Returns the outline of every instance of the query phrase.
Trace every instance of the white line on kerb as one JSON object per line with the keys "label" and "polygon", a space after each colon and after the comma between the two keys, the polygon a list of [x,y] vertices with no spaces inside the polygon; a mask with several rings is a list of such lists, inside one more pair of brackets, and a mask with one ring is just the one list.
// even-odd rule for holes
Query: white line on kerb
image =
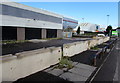
{"label": "white line on kerb", "polygon": [[115,45],[111,50],[108,55],[105,59],[102,64],[98,69],[92,78],[89,83],[91,83],[97,74],[100,70],[101,68],[108,58],[115,47]]}

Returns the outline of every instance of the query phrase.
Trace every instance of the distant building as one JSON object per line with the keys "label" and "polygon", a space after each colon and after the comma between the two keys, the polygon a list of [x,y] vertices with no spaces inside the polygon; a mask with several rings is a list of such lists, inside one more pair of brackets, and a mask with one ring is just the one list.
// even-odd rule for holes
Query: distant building
{"label": "distant building", "polygon": [[1,4],[0,5],[2,5],[2,11],[0,11],[0,15],[2,18],[2,24],[0,24],[1,27],[2,25],[2,40],[17,40],[34,39],[51,38],[56,38],[54,37],[61,38],[62,36],[62,32],[63,26],[62,22],[63,20],[63,16],[55,13],[40,9],[35,8],[20,4],[21,3],[12,2],[6,3],[8,2],[5,2]]}
{"label": "distant building", "polygon": [[78,21],[72,18],[67,17],[63,17],[63,30],[66,30],[68,28],[72,28],[72,29],[76,28],[77,25],[78,27]]}
{"label": "distant building", "polygon": [[73,30],[76,31],[77,31],[78,27],[80,27],[80,29],[83,33],[83,31],[90,32],[98,32],[98,31],[100,27],[100,25],[89,23],[81,23]]}
{"label": "distant building", "polygon": [[83,31],[94,32],[99,31],[97,30],[101,27],[99,25],[90,23],[82,23],[79,25],[81,30]]}

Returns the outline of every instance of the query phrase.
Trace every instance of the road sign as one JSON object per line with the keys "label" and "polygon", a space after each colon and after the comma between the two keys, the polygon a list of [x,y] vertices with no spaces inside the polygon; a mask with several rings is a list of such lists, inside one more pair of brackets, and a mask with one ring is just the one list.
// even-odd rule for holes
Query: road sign
{"label": "road sign", "polygon": [[118,36],[118,31],[112,31],[112,35],[117,36]]}

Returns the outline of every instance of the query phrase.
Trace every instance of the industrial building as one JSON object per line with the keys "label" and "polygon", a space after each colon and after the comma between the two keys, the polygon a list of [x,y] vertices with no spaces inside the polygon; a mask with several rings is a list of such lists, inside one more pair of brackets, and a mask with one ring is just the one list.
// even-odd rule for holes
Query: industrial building
{"label": "industrial building", "polygon": [[99,25],[90,23],[82,23],[79,25],[81,30],[83,31],[94,32],[99,31],[97,30],[101,27]]}
{"label": "industrial building", "polygon": [[80,27],[80,30],[86,32],[84,31],[89,32],[95,32],[99,31],[100,25],[96,24],[88,23],[81,23],[73,30],[76,31],[77,31],[78,27]]}
{"label": "industrial building", "polygon": [[19,3],[13,2],[4,2],[1,4],[0,5],[2,5],[2,11],[0,11],[0,17],[2,17],[2,24],[1,22],[0,26],[2,26],[2,40],[25,40],[34,39],[51,38],[60,38],[64,35],[62,35],[63,23],[63,16],[58,14],[41,9],[39,9],[27,6]]}

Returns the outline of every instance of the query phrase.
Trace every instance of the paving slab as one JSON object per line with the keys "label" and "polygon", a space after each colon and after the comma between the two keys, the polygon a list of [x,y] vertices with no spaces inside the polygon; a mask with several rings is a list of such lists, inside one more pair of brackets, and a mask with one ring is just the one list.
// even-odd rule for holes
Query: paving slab
{"label": "paving slab", "polygon": [[49,68],[48,68],[44,70],[44,72],[48,72],[53,70],[53,67]]}
{"label": "paving slab", "polygon": [[69,72],[67,72],[59,76],[62,78],[66,80],[73,81],[77,81],[75,82],[80,81],[86,81],[88,79],[86,77],[80,76],[80,75]]}
{"label": "paving slab", "polygon": [[48,72],[49,73],[53,75],[58,76],[64,73],[64,71],[60,69],[54,69]]}
{"label": "paving slab", "polygon": [[96,67],[84,64],[80,63],[79,63],[76,65],[74,66],[82,69],[87,70],[88,70],[93,72],[96,68]]}
{"label": "paving slab", "polygon": [[72,62],[73,67],[74,66],[78,64],[78,62]]}
{"label": "paving slab", "polygon": [[92,73],[93,72],[88,70],[75,67],[71,69],[68,71],[78,75],[88,78]]}

